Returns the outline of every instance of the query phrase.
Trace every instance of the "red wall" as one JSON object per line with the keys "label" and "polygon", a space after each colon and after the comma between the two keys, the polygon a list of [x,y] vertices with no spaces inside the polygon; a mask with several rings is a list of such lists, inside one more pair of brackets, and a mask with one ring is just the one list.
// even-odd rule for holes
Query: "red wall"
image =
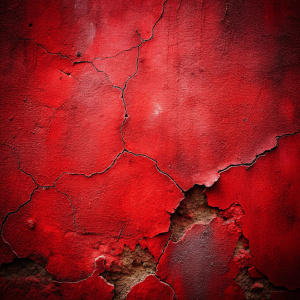
{"label": "red wall", "polygon": [[299,299],[300,275],[299,133],[300,30],[299,26],[300,6],[297,0],[146,0],[69,0],[14,0],[0,3],[1,136],[0,211],[1,225],[0,260],[0,288],[3,299],[124,299],[128,293],[127,299]]}

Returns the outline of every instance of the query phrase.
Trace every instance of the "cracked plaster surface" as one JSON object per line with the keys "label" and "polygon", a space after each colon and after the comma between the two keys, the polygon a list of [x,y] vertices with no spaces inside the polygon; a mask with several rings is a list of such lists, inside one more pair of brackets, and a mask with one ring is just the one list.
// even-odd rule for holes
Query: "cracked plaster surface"
{"label": "cracked plaster surface", "polygon": [[[298,12],[293,1],[279,1],[273,5],[268,1],[176,1],[38,1],[1,2],[1,54],[7,59],[1,60],[1,245],[1,263],[9,265],[14,260],[29,259],[45,267],[53,279],[44,283],[42,277],[32,280],[21,276],[12,281],[7,272],[1,279],[1,293],[7,298],[95,299],[121,299],[131,285],[128,299],[174,299],[248,299],[297,297],[299,282],[299,251],[296,241],[300,231],[298,206],[299,144],[299,92],[298,88],[299,60]],[[126,247],[134,254],[138,245],[153,256],[150,269],[134,279],[125,263]],[[254,279],[247,273],[250,268],[257,268],[263,275]],[[236,252],[240,239],[250,240],[248,245]],[[197,190],[197,184],[204,187],[208,204],[201,203],[206,196]],[[104,257],[101,271],[94,267],[99,257]],[[137,260],[141,270],[145,268],[141,259],[131,261],[134,270]],[[128,282],[122,294],[119,286],[124,280]]]}

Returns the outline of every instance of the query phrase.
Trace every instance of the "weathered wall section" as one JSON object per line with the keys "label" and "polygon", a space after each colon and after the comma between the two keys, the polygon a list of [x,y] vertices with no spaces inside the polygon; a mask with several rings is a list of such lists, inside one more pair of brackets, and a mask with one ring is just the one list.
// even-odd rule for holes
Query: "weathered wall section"
{"label": "weathered wall section", "polygon": [[0,252],[0,299],[189,299],[193,300],[244,299],[300,299],[300,255],[299,120],[300,6],[295,0],[112,0],[52,0],[4,1],[0,3],[1,138],[0,209],[1,229]]}

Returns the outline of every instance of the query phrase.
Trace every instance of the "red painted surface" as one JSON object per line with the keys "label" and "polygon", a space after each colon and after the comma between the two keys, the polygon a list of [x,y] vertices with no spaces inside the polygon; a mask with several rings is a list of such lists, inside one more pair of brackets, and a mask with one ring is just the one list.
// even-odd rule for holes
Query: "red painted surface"
{"label": "red painted surface", "polygon": [[[71,0],[66,3],[62,1],[47,1],[31,0],[25,4],[25,8],[21,7],[24,18],[22,24],[24,36],[44,45],[50,52],[55,53],[59,52],[75,60],[91,60],[97,57],[102,58],[115,55],[122,51],[138,45],[141,41],[136,32],[137,29],[142,38],[147,39],[151,37],[152,33],[152,27],[161,14],[163,0],[155,0],[147,1],[137,0],[133,1],[127,0],[119,0],[109,1],[101,0],[79,1]],[[28,27],[30,23],[33,27]]]}
{"label": "red painted surface", "polygon": [[277,1],[273,6],[267,1],[177,1],[167,1],[165,14],[155,29],[155,38],[141,47],[139,69],[137,75],[129,81],[125,94],[129,118],[124,127],[126,147],[133,152],[146,154],[155,159],[161,169],[171,175],[184,190],[191,188],[195,183],[210,186],[218,179],[218,171],[232,164],[249,163],[260,153],[275,146],[275,136],[299,130],[299,108],[298,104],[299,86],[299,66],[295,65],[300,61],[295,49],[299,49],[298,26],[294,20],[298,13],[293,8],[293,1]]}
{"label": "red painted surface", "polygon": [[[155,164],[146,158],[125,153],[117,160],[113,168],[102,174],[96,174],[89,178],[83,175],[63,175],[56,183],[57,190],[53,188],[36,190],[31,202],[22,208],[18,214],[9,215],[2,234],[19,256],[24,257],[32,256],[36,261],[41,257],[47,259],[47,269],[50,273],[63,280],[76,280],[85,278],[94,269],[94,259],[103,254],[110,256],[114,250],[118,253],[122,251],[124,244],[129,245],[133,251],[140,238],[147,237],[151,238],[164,231],[168,231],[170,220],[170,215],[183,197],[181,192],[168,177],[156,171]],[[119,191],[118,196],[115,191]]]}
{"label": "red painted surface", "polygon": [[299,274],[300,264],[300,245],[297,237],[300,231],[299,182],[299,154],[300,138],[299,134],[280,139],[278,147],[264,156],[259,158],[255,164],[249,168],[243,166],[234,168],[222,173],[218,182],[206,192],[209,204],[224,209],[234,203],[239,203],[246,213],[242,219],[242,227],[245,237],[249,239],[250,248],[254,258],[254,263],[258,270],[264,274],[276,285],[295,289],[300,286],[300,278]]}
{"label": "red painted surface", "polygon": [[0,180],[0,195],[1,199],[0,206],[0,223],[2,224],[5,219],[6,215],[10,212],[17,211],[20,205],[30,200],[30,196],[33,190],[36,186],[31,177],[20,170],[18,158],[15,153],[13,153],[10,147],[1,145],[0,151],[0,163],[1,167]]}
{"label": "red painted surface", "polygon": [[152,238],[144,239],[140,241],[140,244],[143,249],[147,248],[150,251],[154,258],[157,263],[162,254],[164,248],[170,238],[170,232],[166,232],[168,233],[163,233],[156,236]]}
{"label": "red painted surface", "polygon": [[145,278],[145,280],[141,282],[134,286],[128,294],[126,298],[126,300],[133,300],[137,299],[144,300],[160,300],[158,299],[173,300],[174,294],[174,293],[171,287],[165,283],[159,281],[154,275],[150,275]]}
{"label": "red painted surface", "polygon": [[[3,236],[11,245],[13,249],[17,252],[19,257],[30,257],[36,261],[47,264],[47,270],[58,279],[69,280],[80,280],[86,277],[94,271],[94,259],[99,256],[96,252],[90,245],[93,237],[87,238],[76,233],[76,228],[73,222],[73,212],[70,203],[66,197],[52,188],[45,190],[39,190],[35,192],[31,202],[22,208],[20,213],[10,215],[3,229]],[[30,222],[34,222],[35,226],[32,228]]]}
{"label": "red painted surface", "polygon": [[[133,251],[137,244],[150,251],[157,265],[157,275],[164,283],[152,275],[133,287],[127,298],[173,297],[172,285],[179,299],[243,299],[241,288],[234,280],[240,270],[249,268],[249,275],[256,279],[260,276],[253,265],[274,284],[292,289],[300,288],[299,231],[299,135],[280,138],[278,149],[276,137],[299,131],[299,4],[294,0],[218,0],[214,1],[182,0],[87,0],[79,1],[45,0],[11,1],[3,0],[0,4],[0,88],[1,92],[0,121],[0,215],[1,223],[0,264],[10,264],[15,257],[29,258],[43,265],[57,282],[48,284],[32,278],[9,279],[0,276],[2,294],[8,299],[57,299],[63,295],[65,299],[92,298],[111,299],[113,287],[98,274],[111,271],[113,264],[120,265],[122,252],[126,244]],[[219,215],[208,224],[195,224],[178,243],[170,241],[172,230],[170,223],[172,214],[184,196],[182,192],[192,188],[194,184],[205,185],[209,205],[220,208]],[[245,246],[232,258],[239,237]],[[252,167],[241,166],[220,172],[232,165],[253,163]],[[282,292],[273,297],[292,295],[290,291]],[[255,282],[252,287],[260,289],[261,283]],[[256,156],[271,150],[256,161]],[[103,264],[99,270],[99,255]]]}
{"label": "red painted surface", "polygon": [[[54,181],[64,172],[73,172],[90,174],[97,171],[103,171],[112,163],[116,156],[123,148],[120,130],[124,116],[124,110],[121,98],[121,91],[112,87],[103,73],[98,73],[89,65],[76,65],[72,67],[72,63],[68,60],[56,55],[50,55],[43,49],[32,42],[18,42],[23,49],[22,53],[12,63],[17,70],[9,70],[2,81],[8,94],[3,100],[4,107],[2,121],[2,139],[11,146],[19,157],[21,168],[33,175],[37,183],[41,185],[53,185]],[[13,79],[16,71],[20,77],[25,78],[24,82],[17,83]],[[18,63],[21,67],[16,68]],[[14,95],[12,99],[10,92]]]}
{"label": "red painted surface", "polygon": [[158,172],[154,163],[147,158],[127,153],[123,153],[117,160],[114,166],[106,172],[102,174],[96,174],[89,178],[83,175],[64,175],[57,181],[56,185],[59,191],[67,194],[73,205],[76,224],[80,232],[98,234],[101,238],[101,242],[107,244],[115,244],[121,247],[125,244],[134,249],[139,240],[144,237],[148,238],[152,238],[160,233],[168,231],[170,223],[170,215],[178,205],[183,196],[181,192],[171,180],[165,175]]}

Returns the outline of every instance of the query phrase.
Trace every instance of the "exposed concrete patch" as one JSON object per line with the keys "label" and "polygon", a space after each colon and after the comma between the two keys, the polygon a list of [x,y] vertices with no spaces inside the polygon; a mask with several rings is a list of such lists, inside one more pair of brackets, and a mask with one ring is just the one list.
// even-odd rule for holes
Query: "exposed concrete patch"
{"label": "exposed concrete patch", "polygon": [[171,225],[170,227],[172,231],[171,240],[175,242],[180,240],[188,229],[192,227],[192,225],[198,222],[208,223],[208,222],[219,214],[219,210],[217,208],[209,207],[207,203],[206,196],[204,193],[205,188],[197,185],[196,184],[193,188],[187,191],[185,197],[180,204],[171,217]]}
{"label": "exposed concrete patch", "polygon": [[13,262],[8,264],[4,264],[0,266],[0,277],[6,278],[8,280],[15,280],[27,278],[27,277],[32,276],[44,283],[48,283],[53,281],[52,277],[42,265],[29,259],[15,258]]}
{"label": "exposed concrete patch", "polygon": [[124,299],[133,286],[142,281],[150,274],[155,274],[156,270],[156,264],[154,258],[148,250],[143,250],[138,244],[133,252],[131,252],[129,247],[125,247],[122,255],[121,264],[116,264],[112,266],[110,271],[106,271],[101,274],[107,281],[115,286],[115,294],[114,299],[119,300]]}

